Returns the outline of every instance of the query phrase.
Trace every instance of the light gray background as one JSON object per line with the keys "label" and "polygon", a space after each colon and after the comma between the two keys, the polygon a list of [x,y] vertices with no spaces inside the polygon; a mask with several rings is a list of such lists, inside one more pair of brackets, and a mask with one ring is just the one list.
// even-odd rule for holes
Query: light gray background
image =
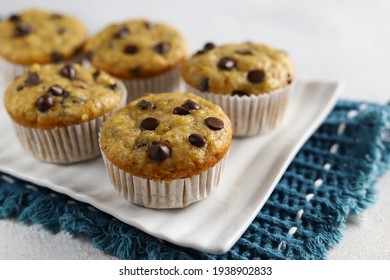
{"label": "light gray background", "polygon": [[[271,1],[251,0],[194,0],[190,1],[176,0],[132,0],[89,1],[71,0],[63,1],[37,0],[33,1],[21,0],[0,0],[0,14],[5,15],[32,6],[55,10],[73,15],[83,20],[92,34],[110,23],[131,18],[142,17],[158,21],[165,21],[178,28],[188,41],[191,51],[199,50],[206,41],[221,43],[247,41],[262,42],[287,50],[296,65],[299,77],[309,79],[342,80],[347,84],[341,98],[382,103],[390,101],[389,79],[390,65],[390,1],[380,0],[355,1],[351,0],[311,1],[303,1],[275,0]],[[92,247],[90,240],[83,238],[74,238],[62,232],[53,236],[39,226],[27,226],[11,220],[0,220],[0,259],[115,259]],[[329,259],[390,259],[390,171],[378,181],[379,194],[377,203],[360,215],[349,219],[346,228],[342,229],[343,241],[330,251]]]}

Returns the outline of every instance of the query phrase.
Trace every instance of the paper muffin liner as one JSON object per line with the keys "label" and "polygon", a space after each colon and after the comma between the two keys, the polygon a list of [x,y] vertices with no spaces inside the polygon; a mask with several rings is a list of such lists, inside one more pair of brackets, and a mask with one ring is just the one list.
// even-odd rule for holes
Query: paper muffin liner
{"label": "paper muffin liner", "polygon": [[29,67],[27,66],[15,64],[8,61],[2,58],[0,58],[0,74],[3,82],[7,85],[11,83],[15,78],[20,76],[27,71]]}
{"label": "paper muffin liner", "polygon": [[122,79],[128,91],[128,102],[129,102],[140,97],[146,93],[152,93],[175,92],[180,91],[181,87],[180,67],[176,67],[164,73],[149,78],[141,79],[130,80]]}
{"label": "paper muffin liner", "polygon": [[170,181],[163,180],[159,181],[137,177],[115,166],[105,155],[103,151],[101,151],[109,177],[117,192],[132,203],[149,208],[163,209],[172,208],[183,208],[193,203],[204,199],[218,187],[228,157],[228,153],[216,165],[201,173],[190,178],[177,179]]}
{"label": "paper muffin liner", "polygon": [[122,99],[115,109],[104,115],[86,122],[78,124],[50,129],[41,129],[25,127],[13,122],[14,127],[17,136],[24,149],[29,152],[35,157],[43,161],[62,164],[68,164],[91,159],[100,155],[100,150],[98,140],[98,134],[104,121],[111,115],[126,104],[127,94],[124,84],[120,83],[124,94]]}
{"label": "paper muffin liner", "polygon": [[255,136],[269,131],[281,125],[284,120],[290,100],[293,84],[266,94],[245,96],[240,97],[236,95],[233,96],[224,94],[219,94],[208,92],[203,92],[193,87],[186,83],[186,90],[194,93],[220,106],[230,119],[232,123],[233,133],[233,137],[244,137]]}
{"label": "paper muffin liner", "polygon": [[[18,77],[22,75],[26,72],[27,72],[30,67],[31,66],[22,65],[10,62],[5,59],[0,57],[0,81],[4,82],[7,85],[11,83]],[[60,63],[82,63],[83,58],[82,54],[76,54],[74,57],[68,60],[57,62]]]}

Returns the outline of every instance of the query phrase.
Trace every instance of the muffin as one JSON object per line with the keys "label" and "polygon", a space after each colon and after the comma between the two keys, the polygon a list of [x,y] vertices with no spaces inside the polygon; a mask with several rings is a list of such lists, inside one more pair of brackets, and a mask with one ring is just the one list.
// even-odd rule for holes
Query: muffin
{"label": "muffin", "polygon": [[159,94],[148,94],[132,102],[107,119],[102,128],[100,138],[101,151],[112,183],[117,191],[132,203],[151,208],[182,208],[207,197],[218,185],[227,157],[231,143],[232,133],[230,120],[220,107],[200,97],[190,93],[161,93]]}
{"label": "muffin", "polygon": [[180,78],[179,67],[188,57],[188,50],[187,45],[182,36],[172,27],[164,23],[151,22],[143,19],[138,19],[110,25],[98,33],[86,43],[85,50],[86,54],[93,66],[97,68],[105,71],[116,77],[121,78],[128,90],[128,95],[129,101],[137,98],[146,93],[150,93],[173,92],[178,90],[180,85]]}
{"label": "muffin", "polygon": [[79,20],[72,17],[57,13],[36,9],[30,9],[11,15],[0,22],[0,71],[8,84],[16,77],[20,75],[28,69],[33,63],[45,64],[53,62],[74,62],[79,61],[82,53],[81,49],[86,40],[87,35],[85,27]]}
{"label": "muffin", "polygon": [[86,68],[76,64],[48,64],[44,65],[34,64],[27,72],[13,82],[6,90],[4,97],[5,107],[13,122],[16,133],[23,147],[34,156],[41,160],[54,163],[71,163],[85,160],[99,156],[98,133],[103,121],[111,114],[124,105],[127,95],[126,90],[121,81],[116,79],[105,73],[92,68]]}
{"label": "muffin", "polygon": [[254,136],[268,131],[280,125],[285,117],[289,102],[293,83],[295,79],[295,70],[286,52],[275,49],[267,45],[248,43],[222,45],[218,47],[211,43],[207,43],[202,50],[194,54],[189,60],[185,62],[181,70],[181,74],[186,84],[187,89],[221,106],[232,121],[233,131],[233,136],[238,137]]}

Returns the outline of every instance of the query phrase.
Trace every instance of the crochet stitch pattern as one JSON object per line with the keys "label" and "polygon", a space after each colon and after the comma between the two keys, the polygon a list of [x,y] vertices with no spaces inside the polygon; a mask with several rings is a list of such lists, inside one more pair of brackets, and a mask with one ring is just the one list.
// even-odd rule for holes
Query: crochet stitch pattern
{"label": "crochet stitch pattern", "polygon": [[342,238],[339,228],[343,226],[349,214],[357,214],[373,203],[377,194],[375,187],[378,178],[389,168],[390,158],[390,106],[342,100],[335,107],[324,122],[299,151],[279,182],[269,199],[248,228],[230,251],[222,255],[213,255],[189,248],[185,248],[157,239],[102,212],[87,204],[76,201],[67,196],[4,174],[0,172],[0,217],[16,219],[27,224],[40,224],[48,230],[54,233],[62,230],[74,235],[82,234],[91,238],[94,246],[121,259],[237,259],[241,260],[254,259],[326,259],[330,247],[338,243]]}

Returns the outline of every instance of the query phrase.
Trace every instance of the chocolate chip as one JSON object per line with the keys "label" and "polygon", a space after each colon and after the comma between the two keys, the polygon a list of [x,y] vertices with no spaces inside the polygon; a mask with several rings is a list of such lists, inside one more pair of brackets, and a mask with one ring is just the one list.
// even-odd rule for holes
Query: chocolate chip
{"label": "chocolate chip", "polygon": [[109,85],[109,88],[115,91],[116,89],[117,91],[118,87],[117,83],[113,83]]}
{"label": "chocolate chip", "polygon": [[71,93],[65,90],[63,90],[63,92],[62,97],[65,98],[69,97],[70,94]]}
{"label": "chocolate chip", "polygon": [[12,22],[17,22],[21,20],[20,16],[16,14],[13,14],[7,19]]}
{"label": "chocolate chip", "polygon": [[170,47],[171,46],[167,43],[163,43],[165,42],[157,44],[153,47],[153,48],[155,52],[156,52],[162,55],[169,51]]}
{"label": "chocolate chip", "polygon": [[149,154],[150,159],[156,162],[160,162],[165,160],[169,158],[171,155],[171,151],[169,147],[165,145],[160,143],[156,143],[150,147]]}
{"label": "chocolate chip", "polygon": [[214,43],[210,42],[209,42],[205,44],[203,49],[206,51],[210,50],[215,48],[216,46]]}
{"label": "chocolate chip", "polygon": [[128,37],[128,36],[130,32],[128,28],[126,27],[122,27],[121,29],[114,34],[114,38],[120,39]]}
{"label": "chocolate chip", "polygon": [[62,55],[61,53],[57,51],[53,51],[51,54],[51,58],[53,62],[58,62],[62,59]]}
{"label": "chocolate chip", "polygon": [[22,85],[18,85],[16,88],[17,91],[21,91],[24,87]]}
{"label": "chocolate chip", "polygon": [[151,29],[155,27],[155,23],[149,22],[149,21],[145,23],[145,27],[150,30]]}
{"label": "chocolate chip", "polygon": [[250,95],[246,92],[238,90],[233,90],[232,93],[233,96],[236,95],[240,97],[244,96],[248,96]]}
{"label": "chocolate chip", "polygon": [[36,105],[39,111],[41,112],[45,112],[47,111],[54,106],[55,102],[55,100],[52,94],[51,93],[47,93],[43,95],[37,100]]}
{"label": "chocolate chip", "polygon": [[194,56],[203,54],[204,53],[206,52],[204,50],[200,50],[198,51],[194,54]]}
{"label": "chocolate chip", "polygon": [[229,70],[233,69],[236,65],[235,61],[232,58],[228,57],[224,57],[220,59],[217,65],[219,69],[224,70]]}
{"label": "chocolate chip", "polygon": [[146,100],[142,100],[138,102],[137,105],[140,109],[145,110],[152,110],[156,109],[156,107],[153,103]]}
{"label": "chocolate chip", "polygon": [[[74,53],[76,54],[80,54],[82,53],[84,49],[83,46],[76,46],[74,49]],[[80,65],[83,63],[80,62],[74,62]]]}
{"label": "chocolate chip", "polygon": [[196,52],[195,55],[199,55],[204,53],[210,50],[215,48],[217,46],[214,43],[208,42],[204,45],[203,49]]}
{"label": "chocolate chip", "polygon": [[189,142],[193,145],[199,147],[203,147],[207,142],[205,138],[205,137],[200,134],[191,134],[188,138]]}
{"label": "chocolate chip", "polygon": [[205,119],[205,121],[206,125],[212,130],[220,130],[224,128],[224,122],[221,120],[217,118],[213,117],[209,117]]}
{"label": "chocolate chip", "polygon": [[203,91],[207,91],[209,87],[209,78],[207,77],[205,78],[203,78],[200,83],[199,90]]}
{"label": "chocolate chip", "polygon": [[130,70],[131,74],[135,77],[139,77],[141,74],[141,67],[137,67],[133,68]]}
{"label": "chocolate chip", "polygon": [[57,34],[60,35],[64,34],[67,30],[65,27],[61,27],[57,29]]}
{"label": "chocolate chip", "polygon": [[250,50],[247,50],[246,49],[242,50],[236,50],[235,53],[242,55],[251,55],[255,54]]}
{"label": "chocolate chip", "polygon": [[86,56],[86,58],[90,61],[92,61],[93,55],[94,57],[94,52],[91,50],[87,52],[85,56]]}
{"label": "chocolate chip", "polygon": [[265,72],[262,70],[251,70],[253,71],[249,71],[247,75],[247,80],[252,83],[260,83],[264,81],[265,79]]}
{"label": "chocolate chip", "polygon": [[63,17],[63,15],[59,14],[52,14],[50,17],[50,19],[57,20],[58,19],[62,19]]}
{"label": "chocolate chip", "polygon": [[15,32],[16,30],[15,36],[24,36],[29,34],[33,32],[34,31],[31,25],[28,24],[23,22],[16,22]]}
{"label": "chocolate chip", "polygon": [[39,84],[40,82],[40,78],[38,74],[36,73],[30,73],[26,80],[25,79],[24,85],[27,87],[35,86]]}
{"label": "chocolate chip", "polygon": [[147,118],[142,121],[140,126],[142,130],[154,130],[158,127],[159,123],[159,121],[157,119],[153,118]]}
{"label": "chocolate chip", "polygon": [[292,78],[290,73],[288,73],[287,76],[287,83],[290,84],[292,83]]}
{"label": "chocolate chip", "polygon": [[190,114],[190,110],[186,108],[179,106],[180,107],[175,107],[173,111],[173,114],[182,115],[186,115]]}
{"label": "chocolate chip", "polygon": [[73,80],[76,76],[77,72],[75,68],[71,64],[67,64],[61,69],[60,73],[62,76],[71,80]]}
{"label": "chocolate chip", "polygon": [[127,45],[123,50],[124,53],[127,54],[131,55],[137,53],[138,51],[138,47],[134,45]]}
{"label": "chocolate chip", "polygon": [[92,77],[96,80],[101,74],[102,73],[98,70],[96,70],[92,75]]}
{"label": "chocolate chip", "polygon": [[57,85],[54,85],[49,88],[49,92],[53,94],[55,96],[62,96],[65,91],[64,90],[64,89]]}
{"label": "chocolate chip", "polygon": [[200,106],[195,102],[189,99],[180,106],[183,107],[189,110],[199,110],[200,108]]}

